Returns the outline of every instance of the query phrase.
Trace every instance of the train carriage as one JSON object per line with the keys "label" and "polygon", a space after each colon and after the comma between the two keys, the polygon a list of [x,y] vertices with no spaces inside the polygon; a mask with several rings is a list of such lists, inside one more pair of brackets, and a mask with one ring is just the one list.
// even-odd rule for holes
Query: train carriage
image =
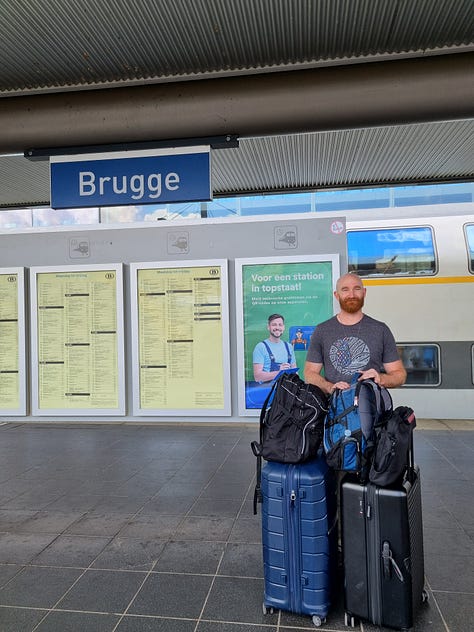
{"label": "train carriage", "polygon": [[395,336],[408,376],[406,386],[392,391],[396,405],[409,403],[416,410],[419,417],[450,418],[471,418],[474,414],[474,236],[474,205],[461,203],[449,209],[450,215],[446,215],[446,205],[435,207],[384,209],[382,218],[374,210],[347,213],[348,269],[361,275],[368,290],[365,308],[366,312],[388,323]]}

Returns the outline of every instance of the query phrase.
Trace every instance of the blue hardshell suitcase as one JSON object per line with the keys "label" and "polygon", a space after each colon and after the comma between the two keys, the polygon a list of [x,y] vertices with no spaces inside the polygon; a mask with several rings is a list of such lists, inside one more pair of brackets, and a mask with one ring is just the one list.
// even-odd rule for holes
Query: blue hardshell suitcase
{"label": "blue hardshell suitcase", "polygon": [[274,608],[311,616],[314,624],[318,626],[325,622],[330,607],[337,564],[337,544],[336,499],[334,472],[328,468],[323,457],[300,464],[292,465],[268,461],[262,470],[262,532],[264,575],[264,592],[263,607],[264,613]]}

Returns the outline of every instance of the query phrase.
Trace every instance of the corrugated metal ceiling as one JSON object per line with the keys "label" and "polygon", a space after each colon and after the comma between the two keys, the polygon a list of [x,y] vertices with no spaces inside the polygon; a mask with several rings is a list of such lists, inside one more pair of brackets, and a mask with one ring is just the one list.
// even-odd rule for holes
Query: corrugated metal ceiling
{"label": "corrugated metal ceiling", "polygon": [[[2,0],[0,7],[0,96],[6,98],[25,95],[214,78],[348,64],[474,51],[474,14],[472,0],[173,0],[94,0]],[[213,187],[216,195],[269,191],[406,182],[472,179],[474,172],[474,123],[472,119],[385,127],[242,139],[239,149],[216,150],[213,162]],[[2,156],[0,160],[0,207],[49,203],[48,166],[44,163],[30,163],[23,158]]]}
{"label": "corrugated metal ceiling", "polygon": [[2,0],[0,11],[0,34],[2,65],[0,76],[0,91],[4,94],[51,89],[169,80],[236,73],[275,70],[318,64],[378,59],[382,56],[419,55],[463,49],[473,42],[473,0],[173,0],[94,0]]}

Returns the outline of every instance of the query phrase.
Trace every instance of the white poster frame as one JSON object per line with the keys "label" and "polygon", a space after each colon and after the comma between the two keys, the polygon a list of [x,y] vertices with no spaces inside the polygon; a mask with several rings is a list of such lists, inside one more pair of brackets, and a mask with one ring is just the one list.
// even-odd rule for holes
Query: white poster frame
{"label": "white poster frame", "polygon": [[17,275],[17,304],[18,308],[17,315],[18,360],[18,396],[19,405],[15,408],[11,408],[1,407],[1,396],[0,399],[0,414],[3,416],[25,416],[27,413],[27,407],[26,386],[27,382],[26,373],[26,338],[25,307],[25,269],[22,267],[10,267],[6,268],[0,268],[0,275]]}
{"label": "white poster frame", "polygon": [[[243,273],[243,267],[250,265],[309,263],[329,262],[332,266],[332,291],[336,290],[336,282],[340,275],[340,255],[332,253],[319,255],[300,255],[281,257],[242,258],[235,260],[235,281],[236,303],[236,337],[242,343],[237,346],[237,377],[238,399],[238,414],[242,417],[258,417],[261,409],[255,408],[247,408],[246,401],[245,362],[245,355],[244,338],[245,334],[244,319]],[[337,299],[333,296],[332,304],[333,314],[337,312],[338,306]],[[302,369],[298,372],[302,378]]]}
{"label": "white poster frame", "polygon": [[[31,346],[30,350],[31,364],[32,415],[37,416],[120,416],[125,415],[125,373],[124,350],[124,317],[123,294],[123,264],[111,264],[55,266],[30,267],[30,301],[31,323]],[[117,327],[116,334],[117,356],[118,406],[111,408],[40,408],[39,404],[38,337],[38,317],[37,284],[38,276],[42,274],[59,273],[102,272],[107,271],[115,272],[116,320]]]}
{"label": "white poster frame", "polygon": [[[137,262],[130,264],[131,323],[132,347],[133,416],[140,416],[200,416],[231,416],[230,342],[229,321],[229,298],[228,259],[213,259],[201,260]],[[139,270],[182,268],[207,268],[210,267],[220,267],[221,289],[222,362],[223,378],[223,406],[219,408],[142,408],[141,403],[140,380],[139,322],[138,287],[137,279]],[[202,371],[206,371],[206,359],[203,358]]]}

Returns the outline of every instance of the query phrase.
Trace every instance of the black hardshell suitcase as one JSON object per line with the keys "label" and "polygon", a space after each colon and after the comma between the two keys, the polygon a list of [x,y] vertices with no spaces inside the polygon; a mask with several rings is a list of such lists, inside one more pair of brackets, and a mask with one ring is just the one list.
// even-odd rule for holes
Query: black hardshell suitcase
{"label": "black hardshell suitcase", "polygon": [[353,479],[342,482],[341,495],[341,511],[345,601],[345,624],[354,626],[356,617],[369,620],[373,623],[406,631],[411,628],[418,606],[428,598],[424,586],[424,563],[420,471],[412,462],[403,486],[382,488],[371,483],[363,485]]}

